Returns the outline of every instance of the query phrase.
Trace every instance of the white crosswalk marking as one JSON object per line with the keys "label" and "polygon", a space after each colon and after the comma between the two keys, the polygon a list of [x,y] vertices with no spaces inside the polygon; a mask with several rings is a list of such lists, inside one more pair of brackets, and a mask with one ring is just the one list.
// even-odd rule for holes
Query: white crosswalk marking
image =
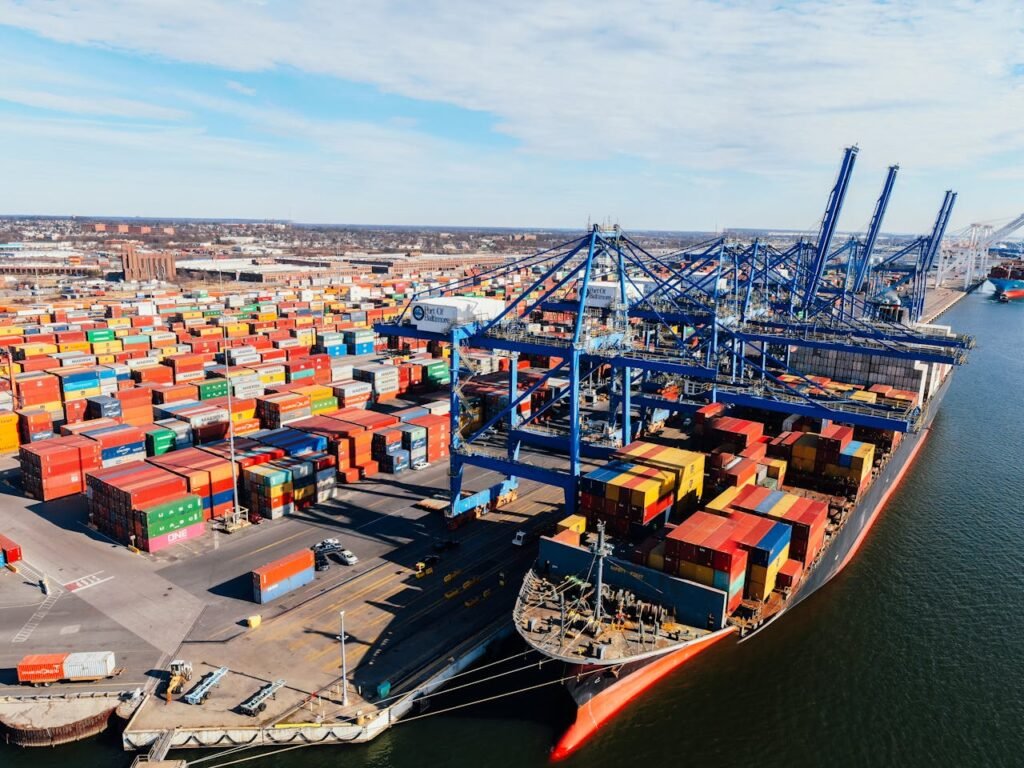
{"label": "white crosswalk marking", "polygon": [[68,583],[63,586],[70,592],[77,592],[92,587],[110,580],[114,578],[113,576],[102,578],[100,576],[104,571],[99,571],[82,577],[74,581]]}
{"label": "white crosswalk marking", "polygon": [[40,605],[29,620],[14,637],[11,641],[13,643],[22,643],[27,641],[35,629],[39,625],[56,602],[60,595],[51,593]]}

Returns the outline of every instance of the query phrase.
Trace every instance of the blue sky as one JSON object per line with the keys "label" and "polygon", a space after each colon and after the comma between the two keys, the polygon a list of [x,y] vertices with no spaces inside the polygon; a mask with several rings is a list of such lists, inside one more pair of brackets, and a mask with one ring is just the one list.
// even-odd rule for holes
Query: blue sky
{"label": "blue sky", "polygon": [[628,229],[711,229],[723,227],[779,227],[815,230],[845,146],[857,142],[861,149],[841,228],[865,228],[889,163],[902,165],[885,228],[908,233],[928,230],[947,187],[961,193],[952,226],[1007,219],[1024,209],[1024,10],[1020,2],[808,0],[794,2],[655,0],[639,5],[592,0],[551,3],[441,1],[216,0],[0,0],[0,139],[3,143],[0,212],[91,215],[269,217],[314,222],[582,227],[588,219],[617,221]]}

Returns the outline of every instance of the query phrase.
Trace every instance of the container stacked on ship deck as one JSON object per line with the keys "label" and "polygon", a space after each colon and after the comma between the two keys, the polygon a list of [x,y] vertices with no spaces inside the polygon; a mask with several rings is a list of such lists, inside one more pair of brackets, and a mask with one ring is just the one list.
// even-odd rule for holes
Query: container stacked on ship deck
{"label": "container stacked on ship deck", "polygon": [[822,434],[806,433],[784,433],[772,441],[771,450],[778,454],[787,457],[793,470],[805,476],[830,478],[846,482],[859,492],[864,490],[870,479],[875,456],[875,445],[853,440],[853,428],[833,425],[823,429]]}
{"label": "container stacked on ship deck", "polygon": [[744,598],[763,602],[775,588],[777,573],[788,557],[791,534],[788,525],[735,510],[728,518],[708,512],[697,512],[669,532],[665,540],[663,563],[665,572],[722,590],[727,593],[727,611],[734,612]]}
{"label": "container stacked on ship deck", "polygon": [[703,493],[705,456],[701,454],[641,441],[635,441],[616,452],[610,463],[580,478],[579,508],[591,528],[599,521],[604,521],[613,535],[639,534],[643,528],[664,524],[672,511],[689,511],[695,507]]}
{"label": "container stacked on ship deck", "polygon": [[593,527],[600,521],[605,521],[610,534],[617,536],[628,536],[632,531],[635,535],[648,525],[656,526],[666,522],[675,499],[675,478],[673,474],[659,469],[620,461],[614,461],[580,478],[580,511],[586,515],[588,526]]}
{"label": "container stacked on ship deck", "polygon": [[789,557],[804,567],[809,566],[822,548],[829,518],[829,507],[825,502],[758,486],[745,486],[741,488],[729,488],[706,505],[708,510],[720,515],[731,516],[737,511],[771,518],[785,523],[791,527],[792,533]]}

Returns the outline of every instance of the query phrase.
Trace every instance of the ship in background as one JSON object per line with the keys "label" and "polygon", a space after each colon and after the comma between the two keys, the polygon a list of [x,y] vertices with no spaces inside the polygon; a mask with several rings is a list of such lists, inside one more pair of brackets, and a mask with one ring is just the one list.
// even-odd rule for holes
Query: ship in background
{"label": "ship in background", "polygon": [[1008,261],[992,267],[987,278],[994,286],[997,300],[1005,302],[1024,298],[1024,261]]}

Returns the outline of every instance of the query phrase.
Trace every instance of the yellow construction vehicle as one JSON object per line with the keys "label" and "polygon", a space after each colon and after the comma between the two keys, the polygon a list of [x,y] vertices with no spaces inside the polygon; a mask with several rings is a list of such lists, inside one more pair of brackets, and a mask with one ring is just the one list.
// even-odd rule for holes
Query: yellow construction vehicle
{"label": "yellow construction vehicle", "polygon": [[192,679],[193,669],[191,663],[180,659],[172,660],[169,666],[169,678],[165,694],[167,702],[170,702],[173,695],[181,692],[185,683]]}

